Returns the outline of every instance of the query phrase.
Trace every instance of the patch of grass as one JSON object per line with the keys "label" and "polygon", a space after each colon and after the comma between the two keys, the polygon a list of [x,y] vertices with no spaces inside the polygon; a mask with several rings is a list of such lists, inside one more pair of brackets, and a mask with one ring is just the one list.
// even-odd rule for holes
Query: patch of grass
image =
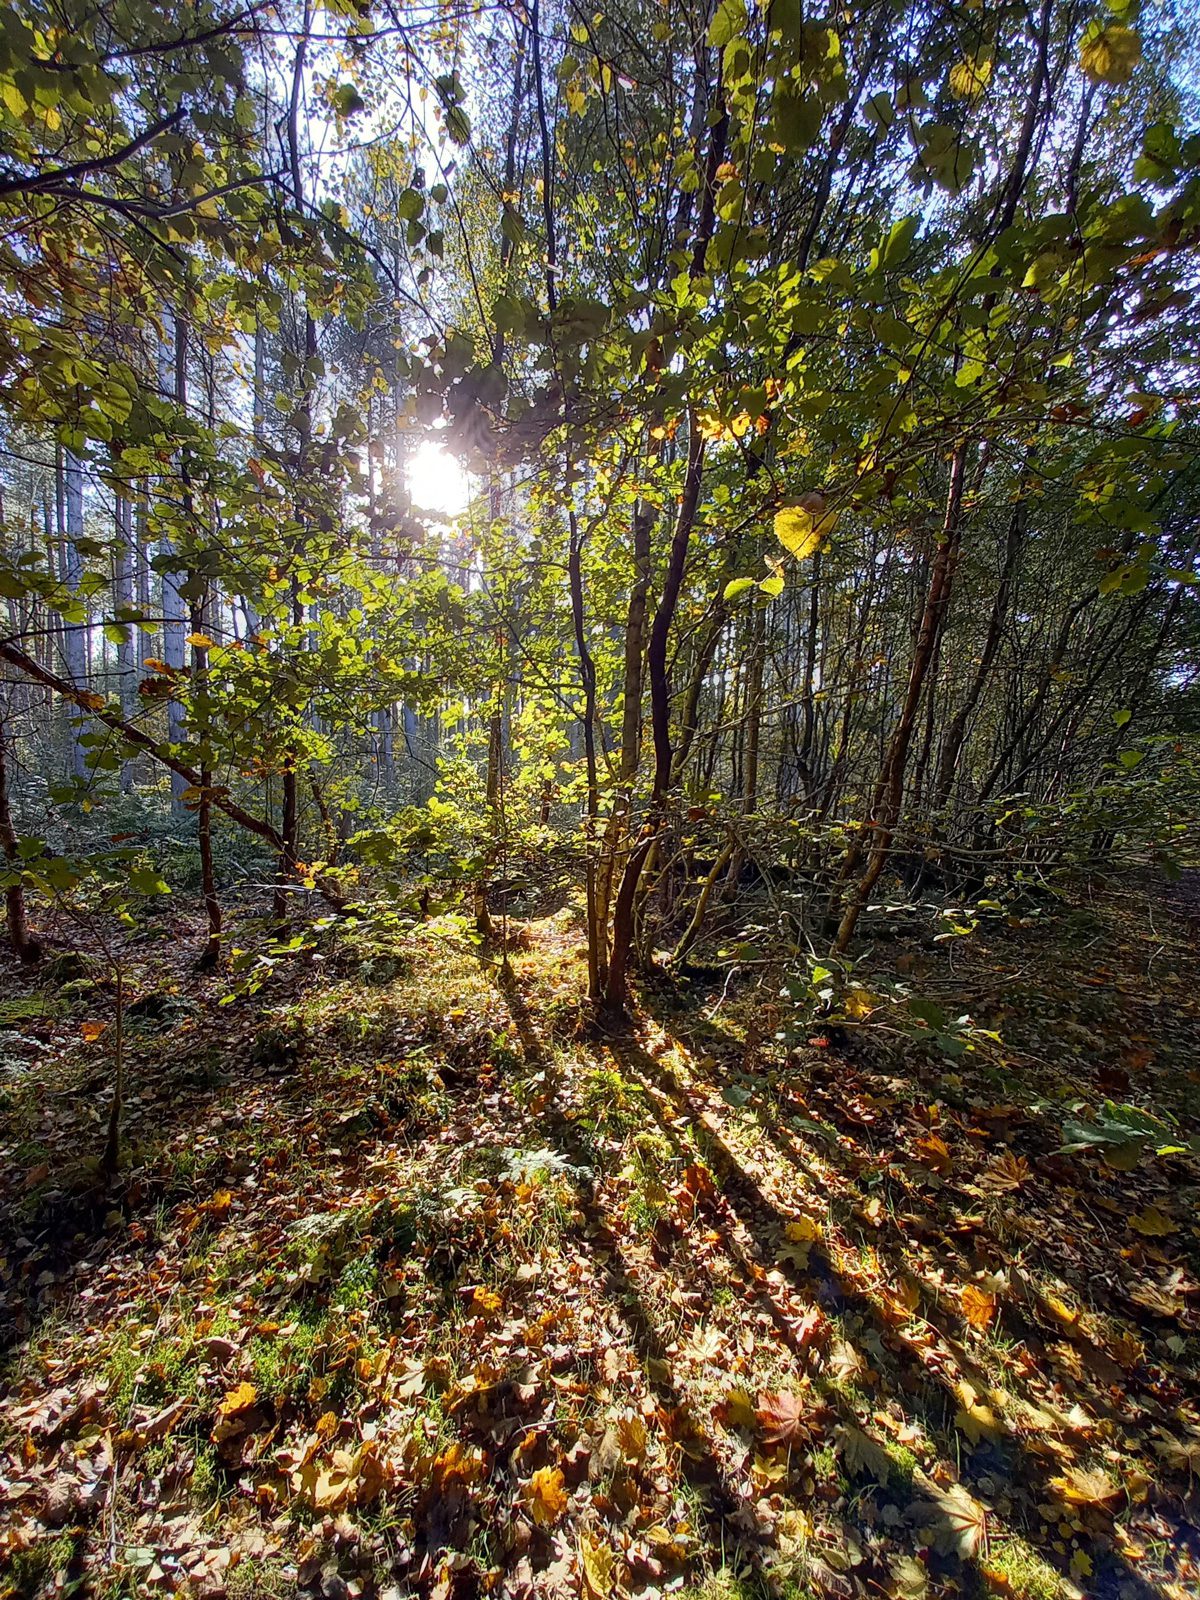
{"label": "patch of grass", "polygon": [[56,1538],[39,1542],[26,1549],[13,1552],[7,1581],[12,1585],[11,1591],[6,1587],[3,1592],[12,1594],[15,1600],[32,1600],[44,1592],[47,1585],[60,1574],[67,1570],[75,1556],[75,1540],[69,1533]]}
{"label": "patch of grass", "polygon": [[904,1445],[894,1441],[881,1441],[891,1464],[891,1486],[906,1494],[911,1492],[914,1476],[919,1468],[920,1463],[912,1451]]}
{"label": "patch of grass", "polygon": [[289,1338],[257,1336],[250,1341],[247,1352],[251,1365],[251,1380],[260,1395],[277,1403],[302,1400],[310,1390],[314,1379],[320,1376],[324,1346],[323,1333],[326,1320],[324,1316],[299,1319]]}
{"label": "patch of grass", "polygon": [[584,1073],[580,1085],[580,1094],[582,1109],[581,1121],[596,1132],[622,1140],[645,1120],[644,1092],[640,1086],[627,1080],[616,1066],[597,1066]]}
{"label": "patch of grass", "polygon": [[244,1556],[228,1572],[225,1588],[227,1600],[291,1600],[299,1593],[296,1576],[288,1574],[282,1564],[270,1559]]}
{"label": "patch of grass", "polygon": [[1008,1538],[992,1540],[989,1549],[989,1567],[1003,1577],[1010,1593],[1026,1600],[1062,1600],[1067,1591],[1063,1579],[1028,1543],[1016,1534]]}

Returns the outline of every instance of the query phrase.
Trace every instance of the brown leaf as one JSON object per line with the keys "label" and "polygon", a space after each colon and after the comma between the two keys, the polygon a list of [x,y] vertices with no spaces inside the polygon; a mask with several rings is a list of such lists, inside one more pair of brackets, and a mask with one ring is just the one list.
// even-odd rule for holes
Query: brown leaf
{"label": "brown leaf", "polygon": [[763,1392],[760,1396],[756,1416],[764,1443],[793,1445],[807,1438],[809,1433],[802,1400],[793,1390]]}
{"label": "brown leaf", "polygon": [[1016,1191],[1032,1175],[1028,1160],[1009,1151],[1004,1151],[992,1160],[979,1178],[980,1186],[999,1192]]}
{"label": "brown leaf", "polygon": [[1176,1231],[1177,1223],[1156,1205],[1151,1204],[1138,1213],[1129,1218],[1129,1227],[1146,1237],[1164,1237]]}
{"label": "brown leaf", "polygon": [[949,1176],[953,1169],[953,1160],[947,1144],[937,1135],[931,1133],[917,1141],[916,1146],[920,1160],[943,1176]]}
{"label": "brown leaf", "polygon": [[873,1478],[881,1485],[886,1487],[889,1481],[892,1468],[891,1458],[883,1445],[864,1430],[854,1425],[846,1425],[840,1430],[839,1448],[848,1471],[853,1475],[865,1475]]}
{"label": "brown leaf", "polygon": [[929,1482],[926,1492],[929,1498],[909,1505],[908,1515],[917,1528],[928,1534],[935,1549],[944,1554],[956,1554],[965,1559],[972,1559],[980,1549],[986,1529],[986,1509],[959,1484],[951,1484],[943,1488]]}

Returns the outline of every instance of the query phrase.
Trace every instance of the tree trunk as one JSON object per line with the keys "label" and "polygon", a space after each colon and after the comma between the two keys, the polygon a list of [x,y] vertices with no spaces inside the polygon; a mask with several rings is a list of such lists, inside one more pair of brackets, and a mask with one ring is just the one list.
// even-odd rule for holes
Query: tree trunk
{"label": "tree trunk", "polygon": [[10,748],[8,721],[8,699],[6,691],[0,701],[0,844],[10,872],[18,875],[16,881],[8,884],[5,889],[7,930],[14,952],[24,965],[34,965],[41,959],[42,947],[31,933],[28,925],[23,885],[19,877],[20,865],[18,838],[12,818],[9,785],[8,753]]}
{"label": "tree trunk", "polygon": [[[961,535],[961,513],[965,467],[965,444],[957,445],[952,456],[945,518],[931,569],[924,607],[912,658],[905,701],[890,740],[873,794],[872,815],[864,829],[875,833],[865,869],[844,906],[833,945],[834,953],[841,954],[849,947],[859,916],[886,865],[896,824],[902,807],[906,766],[919,707],[948,606]],[[850,854],[851,872],[862,858],[863,833]]]}

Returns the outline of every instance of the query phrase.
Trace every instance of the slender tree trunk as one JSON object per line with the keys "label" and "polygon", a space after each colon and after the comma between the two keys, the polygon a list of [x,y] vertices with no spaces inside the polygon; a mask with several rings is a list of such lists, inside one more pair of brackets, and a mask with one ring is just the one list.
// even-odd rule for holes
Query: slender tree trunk
{"label": "slender tree trunk", "polygon": [[[172,540],[165,538],[159,542],[159,564],[162,569],[163,657],[177,683],[181,683],[186,666],[186,639],[188,606],[180,586],[186,579],[177,562],[176,548]],[[185,411],[188,403],[188,359],[189,333],[187,316],[181,311],[175,317],[174,364],[174,396],[177,405]],[[168,743],[178,751],[186,741],[185,710],[177,696],[173,694],[167,701]],[[183,798],[184,784],[174,771],[171,775],[171,810],[176,819],[184,819],[188,813]],[[190,509],[189,467],[186,448],[181,455],[180,468],[186,517]]]}
{"label": "slender tree trunk", "polygon": [[120,1128],[124,1097],[124,975],[121,963],[117,960],[114,964],[115,976],[114,1069],[113,1095],[107,1121],[105,1144],[101,1161],[101,1171],[110,1182],[115,1177],[119,1167],[120,1147]]}
{"label": "slender tree trunk", "polygon": [[[116,498],[115,515],[115,531],[117,546],[115,556],[114,602],[118,613],[133,609],[134,520],[132,503],[128,497],[119,493]],[[136,627],[126,620],[122,624],[125,634],[116,651],[118,693],[123,715],[128,719],[131,714],[135,692],[134,677],[136,670]],[[120,793],[132,793],[134,772],[132,759],[122,761],[119,780]]]}
{"label": "slender tree trunk", "polygon": [[[833,945],[835,953],[844,953],[852,940],[857,921],[886,865],[897,821],[902,808],[906,765],[921,698],[949,603],[961,532],[961,513],[965,468],[965,444],[958,444],[952,456],[945,517],[936,553],[932,562],[925,603],[912,658],[905,701],[890,740],[874,791],[871,817],[866,827],[874,835],[866,866],[844,906]],[[862,859],[862,834],[851,852],[851,861]]]}
{"label": "slender tree trunk", "polygon": [[[79,458],[70,450],[62,453],[62,504],[63,508],[62,543],[65,567],[64,576],[67,587],[78,595],[83,576],[84,562],[78,545],[84,536],[83,469]],[[64,632],[64,649],[67,678],[81,690],[87,690],[89,674],[88,647],[88,628],[86,623],[72,622],[66,625]],[[77,779],[87,779],[86,751],[81,742],[82,724],[78,719],[73,719],[70,732],[71,771]]]}
{"label": "slender tree trunk", "polygon": [[943,743],[933,808],[939,813],[944,811],[953,789],[959,761],[969,725],[986,687],[999,647],[1008,610],[1018,555],[1022,545],[1027,524],[1027,507],[1023,496],[1017,503],[1010,519],[999,581],[993,601],[985,640],[976,671],[963,702],[950,724]]}
{"label": "slender tree trunk", "polygon": [[23,964],[32,966],[38,962],[42,954],[41,946],[31,933],[28,925],[23,884],[19,877],[20,861],[17,835],[11,811],[8,756],[11,745],[9,729],[9,695],[5,690],[0,698],[0,844],[10,873],[17,874],[16,882],[10,882],[5,889],[7,930],[14,952]]}

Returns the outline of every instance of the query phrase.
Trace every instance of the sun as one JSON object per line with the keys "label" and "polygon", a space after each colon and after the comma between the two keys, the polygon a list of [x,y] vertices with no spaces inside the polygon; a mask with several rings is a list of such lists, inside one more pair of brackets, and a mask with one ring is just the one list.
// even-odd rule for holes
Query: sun
{"label": "sun", "polygon": [[414,451],[407,461],[406,470],[407,482],[415,510],[435,513],[447,518],[453,518],[465,511],[470,497],[469,477],[459,461],[436,440],[426,439]]}

